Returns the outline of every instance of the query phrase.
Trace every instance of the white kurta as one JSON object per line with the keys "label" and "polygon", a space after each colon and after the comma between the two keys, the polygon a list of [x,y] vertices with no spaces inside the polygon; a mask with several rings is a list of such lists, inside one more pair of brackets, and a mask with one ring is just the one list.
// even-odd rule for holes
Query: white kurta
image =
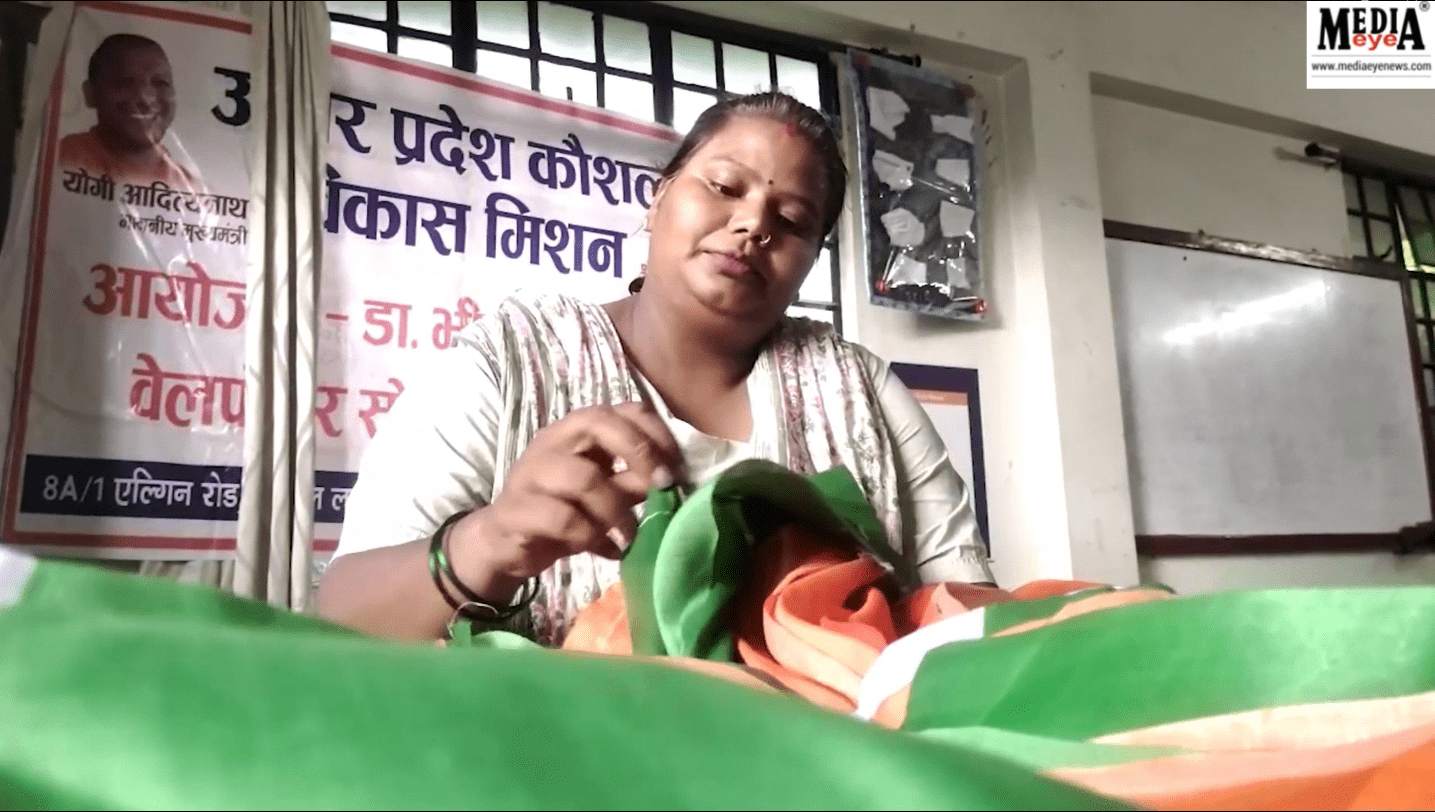
{"label": "white kurta", "polygon": [[[605,390],[616,404],[646,392],[681,448],[692,482],[700,483],[745,458],[763,458],[790,467],[790,439],[777,363],[771,352],[762,352],[747,382],[753,429],[745,442],[711,436],[674,417],[655,389],[632,366],[612,358],[597,371],[569,359],[556,360],[548,355],[562,351],[548,343],[533,344],[545,358],[489,357],[494,353],[522,352],[524,343],[494,326],[489,317],[474,325],[417,380],[408,383],[365,453],[357,481],[347,500],[345,521],[335,557],[428,537],[453,512],[489,503],[505,477],[504,448],[525,444],[527,437],[504,437],[517,431],[505,413],[505,401],[517,397],[512,378],[520,376],[537,389],[523,394],[551,413],[567,400],[554,390],[569,386],[571,376],[616,377]],[[976,525],[970,490],[955,471],[943,443],[925,411],[883,361],[860,346],[848,344],[874,384],[874,406],[886,423],[896,483],[896,502],[901,514],[899,549],[917,567],[923,581],[991,581],[985,548]],[[584,554],[565,561],[548,587],[569,593],[554,621],[561,626],[618,577],[617,563]],[[565,299],[562,307],[578,309],[592,331],[612,334],[594,344],[622,354],[615,330],[601,308]],[[472,340],[474,331],[487,332],[483,340]],[[533,374],[540,365],[549,374]]]}

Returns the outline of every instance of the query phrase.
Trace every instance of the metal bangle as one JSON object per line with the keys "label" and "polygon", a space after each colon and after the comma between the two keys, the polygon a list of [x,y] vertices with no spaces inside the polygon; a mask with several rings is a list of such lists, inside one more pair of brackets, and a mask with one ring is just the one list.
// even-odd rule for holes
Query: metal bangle
{"label": "metal bangle", "polygon": [[[502,608],[476,593],[459,579],[453,569],[448,550],[449,530],[473,510],[465,510],[451,516],[442,523],[431,539],[429,555],[429,567],[436,586],[447,602],[455,611],[456,615],[472,620],[495,622],[506,620],[521,612],[534,598],[537,592],[537,578],[531,578],[526,581],[510,604]],[[456,588],[464,600],[460,602],[450,594],[444,584],[445,579]],[[485,610],[487,617],[475,616],[473,609]]]}

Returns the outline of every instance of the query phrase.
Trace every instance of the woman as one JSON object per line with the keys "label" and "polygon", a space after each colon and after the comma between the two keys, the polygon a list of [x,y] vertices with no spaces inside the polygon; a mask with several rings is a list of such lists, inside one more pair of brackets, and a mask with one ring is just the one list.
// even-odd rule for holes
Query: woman
{"label": "woman", "polygon": [[[645,222],[652,239],[643,283],[627,298],[598,307],[558,296],[512,297],[459,336],[430,382],[409,386],[368,449],[350,497],[340,545],[318,588],[320,614],[376,635],[434,640],[464,602],[442,588],[516,616],[517,627],[543,644],[557,645],[575,615],[618,577],[617,559],[636,534],[635,509],[650,488],[705,480],[738,460],[760,456],[808,473],[841,464],[854,472],[889,532],[926,580],[991,581],[967,494],[926,414],[881,360],[814,321],[784,318],[839,214],[847,180],[839,145],[820,113],[781,93],[766,93],[723,101],[702,114],[663,173]],[[452,571],[431,572],[430,549],[446,551]]]}

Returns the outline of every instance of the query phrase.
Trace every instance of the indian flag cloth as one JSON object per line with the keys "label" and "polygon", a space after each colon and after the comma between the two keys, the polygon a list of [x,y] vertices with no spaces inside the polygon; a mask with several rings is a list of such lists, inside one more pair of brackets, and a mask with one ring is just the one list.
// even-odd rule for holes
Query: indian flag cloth
{"label": "indian flag cloth", "polygon": [[1180,598],[1167,591],[1047,580],[1009,591],[963,584],[917,585],[909,563],[894,556],[854,480],[840,469],[806,478],[754,461],[740,464],[692,493],[650,493],[638,539],[622,562],[622,581],[579,617],[562,650],[547,650],[505,633],[455,625],[448,647],[375,640],[331,624],[213,590],[29,557],[0,548],[0,808],[531,808],[1354,809],[1435,807],[1435,589],[1262,590]]}
{"label": "indian flag cloth", "polygon": [[1123,809],[1127,806],[984,752],[863,723],[795,699],[671,665],[681,659],[602,656],[502,645],[447,648],[373,640],[326,623],[212,590],[66,563],[39,561],[0,549],[0,809],[791,809]]}
{"label": "indian flag cloth", "polygon": [[1008,591],[963,584],[912,586],[846,472],[836,469],[806,480],[766,463],[743,463],[685,499],[672,492],[651,494],[639,536],[623,563],[623,581],[580,616],[564,648],[612,653],[660,654],[731,660],[817,705],[914,736],[992,754],[1063,781],[1141,806],[1163,809],[1435,808],[1435,608],[1435,588],[1246,591],[1180,598],[1161,586],[1126,589],[1068,581],[1042,581]]}

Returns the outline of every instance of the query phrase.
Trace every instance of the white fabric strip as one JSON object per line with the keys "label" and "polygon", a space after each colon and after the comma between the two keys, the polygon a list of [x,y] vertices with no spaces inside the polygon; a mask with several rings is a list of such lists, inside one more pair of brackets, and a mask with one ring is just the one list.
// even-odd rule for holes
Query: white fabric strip
{"label": "white fabric strip", "polygon": [[31,556],[16,552],[0,545],[0,609],[8,608],[18,603],[38,565],[38,560]]}
{"label": "white fabric strip", "polygon": [[927,654],[934,649],[955,642],[979,639],[984,636],[985,622],[985,608],[980,608],[969,612],[942,620],[917,630],[891,643],[884,648],[860,682],[857,697],[857,707],[852,717],[871,721],[883,702],[911,684],[917,670]]}

